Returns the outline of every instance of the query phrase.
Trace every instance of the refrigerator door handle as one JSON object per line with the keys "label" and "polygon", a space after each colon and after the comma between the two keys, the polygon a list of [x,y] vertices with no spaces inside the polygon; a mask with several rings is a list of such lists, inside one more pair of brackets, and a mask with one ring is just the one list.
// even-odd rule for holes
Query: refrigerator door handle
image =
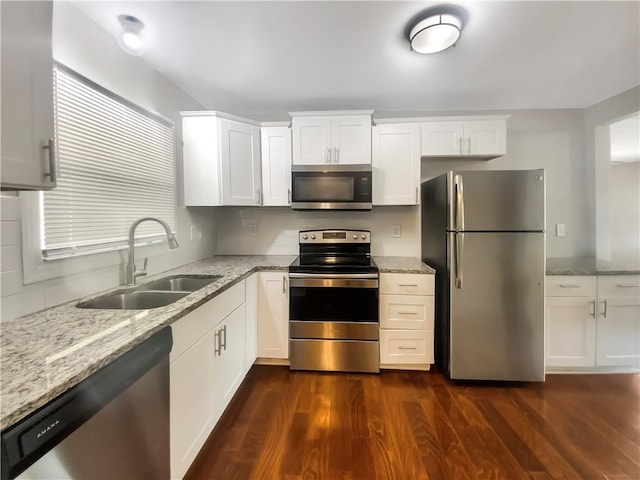
{"label": "refrigerator door handle", "polygon": [[455,208],[456,218],[455,220],[456,224],[456,231],[464,231],[464,193],[462,175],[456,175],[454,179],[456,198],[456,210]]}
{"label": "refrigerator door handle", "polygon": [[460,233],[454,234],[455,244],[455,284],[457,289],[463,289],[463,263],[464,241],[464,234]]}

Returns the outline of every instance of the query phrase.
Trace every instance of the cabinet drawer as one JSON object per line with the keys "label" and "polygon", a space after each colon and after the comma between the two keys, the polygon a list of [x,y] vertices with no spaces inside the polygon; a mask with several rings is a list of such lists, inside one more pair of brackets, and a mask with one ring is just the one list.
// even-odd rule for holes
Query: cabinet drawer
{"label": "cabinet drawer", "polygon": [[172,324],[173,346],[170,356],[172,362],[213,328],[245,301],[245,282],[242,281],[212,299]]}
{"label": "cabinet drawer", "polygon": [[625,297],[629,296],[639,298],[640,296],[640,275],[617,275],[615,276],[599,276],[597,280],[598,296],[601,297]]}
{"label": "cabinet drawer", "polygon": [[409,329],[418,330],[433,329],[434,311],[434,296],[420,296],[380,294],[380,328],[393,329]]}
{"label": "cabinet drawer", "polygon": [[564,296],[576,297],[585,296],[596,297],[596,276],[546,276],[546,295],[551,297]]}
{"label": "cabinet drawer", "polygon": [[380,274],[380,294],[417,295],[434,295],[435,276],[430,274]]}
{"label": "cabinet drawer", "polygon": [[380,330],[380,364],[429,364],[433,363],[433,330]]}

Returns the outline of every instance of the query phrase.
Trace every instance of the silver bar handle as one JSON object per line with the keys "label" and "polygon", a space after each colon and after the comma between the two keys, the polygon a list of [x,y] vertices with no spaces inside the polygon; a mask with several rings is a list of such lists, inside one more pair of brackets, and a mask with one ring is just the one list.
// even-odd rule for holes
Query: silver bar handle
{"label": "silver bar handle", "polygon": [[419,313],[415,312],[398,312],[398,314],[403,315],[416,315]]}
{"label": "silver bar handle", "polygon": [[622,288],[639,288],[639,285],[635,284],[617,284],[617,287]]}
{"label": "silver bar handle", "polygon": [[291,204],[291,190],[289,187],[288,192],[288,204]]}
{"label": "silver bar handle", "polygon": [[457,216],[456,221],[456,226],[458,231],[464,231],[465,227],[464,202],[464,195],[463,180],[461,175],[456,175],[457,194],[457,198],[456,205],[457,206],[456,213]]}
{"label": "silver bar handle", "polygon": [[216,331],[214,335],[215,340],[214,341],[214,353],[219,356],[221,351],[220,336],[220,331]]}
{"label": "silver bar handle", "polygon": [[327,147],[326,156],[326,163],[331,163],[331,148],[329,147]]}
{"label": "silver bar handle", "polygon": [[469,137],[467,138],[468,148],[468,153],[471,154],[471,137]]}
{"label": "silver bar handle", "polygon": [[257,204],[260,205],[261,201],[261,189],[259,188],[256,190]]}
{"label": "silver bar handle", "polygon": [[56,184],[57,180],[56,167],[55,156],[56,158],[55,149],[55,143],[54,139],[48,139],[47,143],[42,148],[48,150],[49,170],[50,171],[43,174],[44,177],[48,177],[52,184]]}
{"label": "silver bar handle", "polygon": [[419,204],[419,187],[416,187],[415,192],[416,190],[416,204]]}
{"label": "silver bar handle", "polygon": [[282,294],[285,294],[286,292],[286,277],[287,276],[283,275],[282,280]]}
{"label": "silver bar handle", "polygon": [[463,288],[463,262],[464,240],[464,233],[455,233],[455,245],[456,249],[455,260],[455,278],[456,288],[461,289]]}
{"label": "silver bar handle", "polygon": [[463,138],[461,137],[459,137],[459,153],[462,154],[463,152]]}
{"label": "silver bar handle", "polygon": [[416,284],[398,284],[398,286],[403,287],[418,287],[418,285]]}
{"label": "silver bar handle", "polygon": [[221,344],[221,348],[224,348],[225,352],[227,349],[227,326],[225,325],[222,329],[222,334],[224,335],[224,339]]}
{"label": "silver bar handle", "polygon": [[607,318],[607,299],[605,299],[601,301],[602,305],[603,305],[603,309],[601,315],[605,318]]}
{"label": "silver bar handle", "polygon": [[578,288],[581,286],[578,284],[559,284],[559,287],[562,288]]}
{"label": "silver bar handle", "polygon": [[334,163],[339,163],[339,151],[338,147],[334,147]]}
{"label": "silver bar handle", "polygon": [[596,300],[592,300],[588,303],[590,303],[592,307],[590,315],[594,318],[596,317]]}
{"label": "silver bar handle", "polygon": [[398,349],[401,350],[415,350],[418,348],[414,347],[409,347],[399,346]]}

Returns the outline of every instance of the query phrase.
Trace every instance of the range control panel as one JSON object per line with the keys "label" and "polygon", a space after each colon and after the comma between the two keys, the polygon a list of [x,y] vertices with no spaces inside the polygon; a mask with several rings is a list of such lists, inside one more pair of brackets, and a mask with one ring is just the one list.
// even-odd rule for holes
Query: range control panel
{"label": "range control panel", "polygon": [[304,230],[299,232],[299,244],[322,243],[352,243],[369,244],[371,240],[371,232],[368,230]]}

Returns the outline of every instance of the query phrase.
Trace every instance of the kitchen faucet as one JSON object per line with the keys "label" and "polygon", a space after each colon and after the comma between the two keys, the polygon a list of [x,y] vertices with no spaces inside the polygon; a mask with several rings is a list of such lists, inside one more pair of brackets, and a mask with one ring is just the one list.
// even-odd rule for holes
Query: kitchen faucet
{"label": "kitchen faucet", "polygon": [[158,222],[164,229],[167,237],[169,249],[174,249],[178,247],[178,243],[169,226],[163,219],[154,217],[143,217],[133,222],[129,228],[128,241],[128,245],[129,249],[128,254],[128,262],[126,270],[126,285],[135,285],[136,278],[138,277],[147,275],[146,268],[147,264],[147,260],[145,257],[143,269],[137,272],[136,270],[134,255],[134,250],[135,230],[140,223],[148,220]]}

